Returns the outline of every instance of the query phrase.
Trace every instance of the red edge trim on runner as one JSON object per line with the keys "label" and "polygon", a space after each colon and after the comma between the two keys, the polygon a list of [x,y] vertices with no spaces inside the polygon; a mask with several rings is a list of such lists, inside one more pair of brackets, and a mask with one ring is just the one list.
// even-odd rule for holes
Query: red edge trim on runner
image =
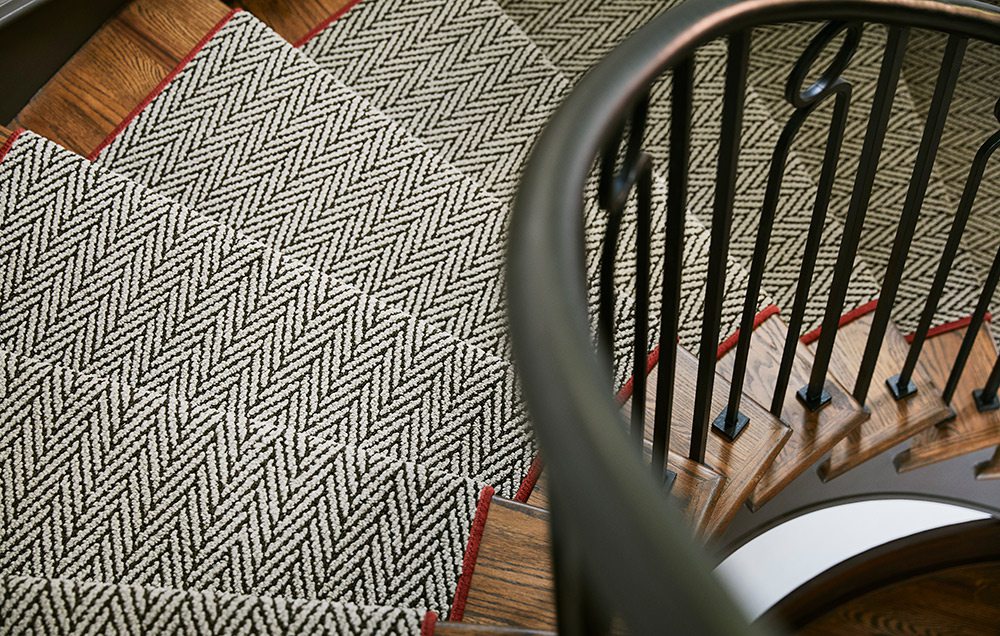
{"label": "red edge trim on runner", "polygon": [[2,162],[7,155],[18,138],[26,131],[20,127],[13,130],[11,134],[0,149],[0,162]]}
{"label": "red edge trim on runner", "polygon": [[[939,335],[966,327],[971,323],[972,315],[960,319],[939,325],[930,329],[927,334],[927,338],[932,338]],[[904,337],[907,343],[912,343],[915,336],[915,332],[904,335]],[[984,317],[984,321],[991,322],[992,318],[991,313],[987,312]]]}
{"label": "red edge trim on runner", "polygon": [[[842,315],[838,323],[838,327],[842,327],[874,311],[877,307],[878,299],[874,299]],[[801,336],[800,341],[804,344],[810,344],[819,339],[823,327],[819,327]]]}
{"label": "red edge trim on runner", "polygon": [[474,571],[490,505],[494,492],[494,488],[486,485],[480,493],[475,514],[463,560],[462,569],[448,620],[454,622],[460,622],[464,615],[464,611]]}
{"label": "red edge trim on runner", "polygon": [[139,105],[135,107],[95,149],[86,157],[92,161],[96,160],[100,153],[150,104],[191,61],[204,47],[241,9],[235,8],[228,12],[226,16],[217,23],[174,68],[145,98]]}
{"label": "red edge trim on runner", "polygon": [[360,0],[351,0],[334,13],[312,28],[304,35],[293,43],[294,48],[298,48],[304,45],[313,38],[345,14],[352,8],[360,2]]}
{"label": "red edge trim on runner", "polygon": [[[723,357],[738,344],[740,334],[740,330],[738,329],[727,338],[718,346],[717,353],[717,360]],[[769,318],[779,313],[779,308],[775,305],[769,305],[759,312],[755,317],[753,322],[752,329],[755,330]]]}
{"label": "red edge trim on runner", "polygon": [[529,468],[528,472],[522,481],[514,497],[514,501],[526,504],[543,470],[543,464],[540,456],[536,455]]}
{"label": "red edge trim on runner", "polygon": [[420,636],[433,636],[437,620],[437,614],[432,611],[427,611],[422,620],[420,626]]}

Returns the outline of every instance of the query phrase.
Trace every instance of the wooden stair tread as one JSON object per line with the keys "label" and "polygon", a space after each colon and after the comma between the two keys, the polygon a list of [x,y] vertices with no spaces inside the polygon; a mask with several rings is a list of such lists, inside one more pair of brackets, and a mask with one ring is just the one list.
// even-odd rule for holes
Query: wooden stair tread
{"label": "wooden stair tread", "polygon": [[555,632],[548,630],[540,630],[512,627],[506,627],[455,622],[439,622],[434,625],[434,636],[484,636],[488,635],[503,636],[555,636]]}
{"label": "wooden stair tread", "polygon": [[108,21],[60,70],[32,99],[16,117],[14,125],[29,129],[83,155],[88,155],[142,102],[197,44],[230,10],[218,0],[134,0]]}
{"label": "wooden stair tread", "polygon": [[[808,347],[800,342],[797,347],[780,419],[792,429],[791,435],[750,496],[748,504],[754,511],[779,493],[789,482],[820,460],[825,453],[868,418],[868,414],[835,379],[830,378],[826,386],[832,397],[831,403],[817,412],[812,412],[797,399],[796,391],[807,384],[814,358]],[[752,336],[743,393],[761,404],[771,405],[788,327],[774,314],[756,328]],[[736,355],[734,348],[719,360],[717,370],[724,378],[732,378]]]}
{"label": "wooden stair tread", "polygon": [[554,587],[551,563],[548,512],[531,506],[494,496],[488,512],[464,612],[464,623],[495,625],[554,631],[556,626]]}
{"label": "wooden stair tread", "polygon": [[[718,499],[705,524],[705,531],[709,536],[720,533],[747,499],[790,435],[792,430],[754,401],[745,397],[740,410],[751,419],[749,424],[734,442],[729,442],[713,431],[709,433],[705,463],[725,478]],[[671,449],[689,449],[698,363],[695,356],[679,345],[678,349],[670,443]],[[654,418],[658,365],[650,372],[647,382],[646,418],[647,422],[646,438],[651,439]],[[727,404],[730,383],[717,373],[713,394],[712,413],[721,413]],[[629,404],[624,406],[628,413]]]}
{"label": "wooden stair tread", "polygon": [[[710,468],[670,451],[667,462],[669,466],[677,475],[670,493],[681,509],[683,515],[696,536],[704,536],[707,529],[706,525],[710,518],[710,512],[718,499],[724,479],[720,474]],[[527,499],[527,504],[543,509],[548,509],[549,504],[546,478],[541,476]]]}
{"label": "wooden stair tread", "polygon": [[980,464],[975,467],[975,473],[976,479],[987,480],[1000,479],[1000,446],[998,446],[992,458],[989,460]]}
{"label": "wooden stair tread", "polygon": [[355,0],[239,0],[235,4],[249,11],[288,41],[294,43],[298,42],[316,27],[353,4]]}
{"label": "wooden stair tread", "polygon": [[[820,477],[829,481],[924,430],[948,418],[951,412],[940,398],[940,391],[921,363],[916,368],[913,378],[918,387],[917,393],[903,400],[896,401],[885,383],[886,379],[896,374],[902,369],[909,346],[894,324],[890,324],[885,334],[866,405],[872,416],[832,449],[830,456],[820,467]],[[863,356],[865,346],[872,322],[873,314],[867,314],[841,327],[838,332],[835,349],[830,364],[830,376],[836,379],[844,386],[852,388]],[[815,343],[809,347],[815,353]]]}
{"label": "wooden stair tread", "polygon": [[[979,413],[972,396],[972,391],[981,387],[997,359],[997,352],[988,326],[984,324],[977,335],[964,372],[956,390],[951,406],[956,415],[954,419],[930,428],[913,438],[908,448],[893,459],[898,471],[903,472],[1000,444],[1000,411]],[[921,359],[940,386],[944,386],[966,332],[964,329],[941,334],[925,341]]]}

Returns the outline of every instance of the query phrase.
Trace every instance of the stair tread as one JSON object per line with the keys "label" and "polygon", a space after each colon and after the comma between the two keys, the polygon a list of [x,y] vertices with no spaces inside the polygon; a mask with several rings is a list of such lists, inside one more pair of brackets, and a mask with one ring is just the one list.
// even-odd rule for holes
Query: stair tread
{"label": "stair tread", "polygon": [[172,0],[168,2],[147,0],[142,2],[130,2],[89,40],[32,99],[16,117],[15,124],[55,141],[79,154],[86,155],[99,145],[193,48],[230,10],[220,2],[201,0]]}
{"label": "stair tread", "polygon": [[991,459],[976,466],[975,471],[975,475],[977,479],[987,480],[1000,479],[1000,446],[998,446],[996,451]]}
{"label": "stair tread", "polygon": [[[675,502],[679,504],[683,515],[689,525],[697,535],[704,535],[714,505],[717,501],[725,478],[709,467],[698,463],[678,454],[671,450],[668,455],[668,467],[676,473],[676,479],[671,489],[671,494]],[[548,509],[549,504],[547,482],[543,474],[535,485],[527,501],[530,505],[543,509]]]}
{"label": "stair tread", "polygon": [[461,621],[472,624],[505,626],[539,630],[556,630],[554,583],[552,571],[549,517],[547,512],[532,506],[495,497],[489,507]]}
{"label": "stair tread", "polygon": [[[834,378],[829,379],[826,386],[832,397],[831,403],[817,412],[810,411],[796,398],[796,391],[807,384],[814,357],[807,347],[799,341],[797,347],[781,416],[781,420],[791,427],[792,434],[755,488],[747,504],[755,510],[772,498],[789,482],[820,460],[825,453],[868,418],[868,414]],[[748,373],[743,392],[760,404],[771,404],[782,353],[788,329],[778,315],[774,315],[759,325],[754,331],[749,354]],[[736,354],[735,348],[719,359],[717,370],[723,377],[732,378]]]}
{"label": "stair tread", "polygon": [[[820,475],[825,481],[836,477],[948,417],[951,411],[940,398],[940,392],[921,362],[917,364],[913,378],[918,387],[917,393],[903,400],[895,401],[884,380],[897,374],[903,365],[909,346],[894,324],[890,323],[885,334],[866,404],[872,416],[834,447],[830,456],[820,467]],[[839,328],[834,354],[829,368],[831,376],[853,389],[853,381],[861,362],[874,314],[869,313]],[[816,343],[810,346],[815,352]]]}
{"label": "stair tread", "polygon": [[[544,54],[492,0],[439,0],[414,5],[403,0],[381,0],[350,5],[350,9],[300,47],[303,53],[397,121],[450,162],[477,180],[501,200],[507,201],[515,194],[522,166],[539,133],[573,84],[556,70]],[[681,299],[680,342],[693,346],[698,341],[703,287],[699,284],[708,272],[707,231],[694,219],[688,223],[684,254],[684,286],[688,291]],[[615,377],[622,382],[629,374],[631,316],[628,306],[634,296],[630,253],[635,242],[635,213],[626,212],[619,238],[619,257],[627,264],[616,271]],[[666,184],[658,165],[654,166],[652,235],[662,237],[666,204]],[[281,24],[283,12],[302,13],[294,0],[248,3],[266,23]],[[592,188],[587,191],[587,245],[600,245],[603,237],[602,214],[596,210],[596,193]],[[742,300],[735,293],[725,298],[722,333],[729,334],[737,325]],[[665,251],[662,240],[652,244],[651,280],[658,280],[664,268]],[[747,272],[732,259],[729,268],[729,288],[745,289]],[[659,295],[652,294],[650,334],[657,331]],[[597,248],[587,254],[591,282],[597,279]],[[488,73],[489,81],[470,86],[466,78]],[[764,291],[760,306],[772,303]],[[339,3],[329,2],[326,7],[332,13]]]}
{"label": "stair tread", "polygon": [[[791,429],[750,398],[744,398],[740,410],[751,419],[749,424],[734,442],[730,442],[713,432],[709,433],[705,464],[724,477],[719,496],[705,525],[705,531],[710,536],[720,533],[750,495],[792,433]],[[688,449],[690,441],[698,363],[696,357],[679,345],[678,350],[670,442],[671,449]],[[647,384],[646,418],[648,439],[652,438],[658,370],[658,365],[649,374]],[[716,374],[711,413],[721,413],[727,404],[730,384],[722,375]]]}
{"label": "stair tread", "polygon": [[[997,350],[989,327],[985,323],[977,335],[964,372],[956,391],[951,406],[956,415],[954,419],[929,428],[913,438],[908,447],[894,459],[898,471],[903,472],[1000,444],[1000,411],[979,412],[972,397],[972,391],[981,387],[997,359]],[[921,358],[925,366],[939,386],[944,386],[950,373],[957,353],[967,330],[963,329],[940,334],[927,340],[923,347]]]}

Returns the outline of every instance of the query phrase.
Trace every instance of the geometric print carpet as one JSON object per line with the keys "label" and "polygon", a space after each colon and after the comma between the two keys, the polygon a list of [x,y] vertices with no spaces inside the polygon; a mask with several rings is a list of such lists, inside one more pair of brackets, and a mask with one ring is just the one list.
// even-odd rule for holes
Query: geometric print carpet
{"label": "geometric print carpet", "polygon": [[[468,542],[489,495],[515,496],[537,453],[511,360],[503,280],[510,204],[533,141],[583,72],[632,31],[668,6],[647,0],[568,3],[557,0],[363,0],[294,47],[246,12],[231,13],[151,97],[85,160],[32,133],[20,133],[0,154],[0,633],[101,633],[423,634],[457,608]],[[787,118],[774,69],[789,65],[813,32],[806,28],[758,33],[744,115],[751,150],[740,168],[720,341],[738,328],[773,141]],[[708,268],[711,208],[725,47],[710,45],[698,53],[680,325],[680,344],[697,350]],[[757,311],[792,305],[819,172],[822,126],[804,126],[789,159]],[[906,333],[914,328],[955,200],[955,171],[968,160],[942,150],[942,174],[934,174],[895,319]],[[988,230],[961,251],[935,324],[949,324],[969,314],[996,245],[994,186],[985,186],[972,226]],[[878,296],[895,225],[900,193],[889,188],[875,193],[845,311],[872,305]],[[636,280],[629,257],[639,239],[630,208],[625,214],[615,274],[614,377],[620,385],[630,374],[631,308]],[[905,127],[889,132],[885,154],[890,181],[904,180],[929,82],[918,67],[903,69],[924,88],[901,87],[895,103]],[[850,190],[850,181],[835,184],[803,332],[814,329],[822,314]],[[647,149],[655,159],[652,232],[661,237],[665,226],[667,130],[665,83],[654,88]],[[604,219],[592,179],[584,195],[588,277],[595,289]],[[856,162],[863,120],[849,120],[841,166]],[[659,280],[668,258],[661,241],[652,241],[652,280]],[[885,33],[867,32],[857,55],[878,52]],[[650,343],[658,337],[659,293],[651,296]],[[959,91],[956,107],[973,111],[982,99]],[[948,131],[969,147],[972,132]],[[917,41],[929,53],[940,43]]]}

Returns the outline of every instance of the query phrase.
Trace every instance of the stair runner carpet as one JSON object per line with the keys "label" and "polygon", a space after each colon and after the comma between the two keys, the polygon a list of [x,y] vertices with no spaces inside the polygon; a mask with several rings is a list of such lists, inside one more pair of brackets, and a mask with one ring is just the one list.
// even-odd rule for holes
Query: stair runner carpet
{"label": "stair runner carpet", "polygon": [[168,391],[194,404],[274,420],[298,431],[481,480],[513,495],[535,456],[531,434],[509,366],[359,292],[209,218],[170,201],[29,133],[19,136],[0,166],[0,174],[8,184],[3,242],[6,260],[0,342],[15,352],[38,357],[85,371],[111,375],[135,386]]}
{"label": "stair runner carpet", "polygon": [[[0,469],[4,479],[0,563],[2,575],[259,596],[322,599],[367,606],[380,605],[447,610],[454,589],[479,487],[472,481],[371,455],[355,449],[228,413],[192,407],[165,395],[0,351],[0,435],[4,441]],[[376,619],[388,609],[338,607],[346,616],[358,612],[365,621]]]}
{"label": "stair runner carpet", "polygon": [[[477,184],[406,130],[245,12],[229,16],[158,92],[95,154],[97,162],[305,262],[316,269],[336,275],[396,307],[453,334],[501,360],[508,356],[502,288],[507,210],[506,193]],[[682,343],[692,346],[698,342],[705,273],[709,263],[707,233],[692,225],[686,244]],[[634,234],[623,238],[620,253],[627,264],[618,268],[616,282],[618,304],[616,354],[619,382],[629,375],[633,270],[629,253]],[[547,99],[545,109],[514,130],[520,154],[541,127],[555,101]],[[737,328],[742,301],[739,293],[730,295],[721,336],[726,336]],[[591,255],[597,254],[604,230],[592,205],[587,237]],[[745,289],[746,271],[731,267],[728,289]],[[512,184],[521,155],[501,161]],[[654,272],[663,270],[663,244],[655,255]],[[773,303],[762,293],[761,309]],[[665,201],[665,192],[659,187],[658,201]]]}
{"label": "stair runner carpet", "polygon": [[[303,52],[404,124],[462,168],[476,174],[499,195],[509,197],[516,187],[520,168],[540,130],[573,85],[494,0],[427,1],[365,0],[354,5],[300,43]],[[690,187],[692,222],[703,234],[713,190],[695,174]],[[695,166],[709,161],[707,122],[699,122],[693,135]],[[727,316],[738,315],[745,286],[734,286],[732,277],[726,293]],[[682,319],[681,343],[696,348],[698,318],[689,314]],[[763,296],[780,303],[788,291],[774,288],[775,276],[768,274],[758,310],[770,304]],[[742,257],[753,250],[739,241],[734,247],[734,256]],[[703,284],[706,271],[701,269],[690,277]],[[730,260],[729,270],[744,270],[736,258]],[[698,118],[718,109],[694,109]],[[657,180],[660,194],[665,197],[664,179]],[[791,255],[785,245],[778,245],[775,251]],[[698,106],[718,103],[714,95]],[[443,108],[428,108],[428,104],[443,104]],[[632,245],[627,243],[621,251],[628,253]],[[653,311],[658,311],[658,299],[654,298]],[[723,329],[723,339],[733,330]],[[427,72],[412,72],[415,67]]]}
{"label": "stair runner carpet", "polygon": [[[644,0],[610,0],[599,2],[564,3],[558,0],[500,0],[500,4],[562,71],[575,80],[631,32],[674,4]],[[924,118],[915,112],[906,84],[901,82],[882,164],[881,186],[872,201],[845,311],[874,307],[899,214]],[[751,190],[767,180],[764,170],[771,158],[762,153],[772,148],[790,109],[781,93],[792,65],[818,27],[814,25],[786,25],[779,29],[755,29],[745,117],[745,130],[754,137],[744,139],[744,149],[760,149],[762,156],[742,156],[741,189]],[[811,206],[814,193],[829,114],[828,108],[806,123],[790,156],[783,189],[790,189],[779,211],[780,228],[791,236],[776,236],[767,258],[773,277],[764,279],[780,307],[790,307],[789,297],[798,274],[797,263],[806,234]],[[805,329],[818,324],[829,282],[836,253],[831,247],[839,243],[844,215],[877,73],[884,31],[874,26],[862,41],[856,62],[847,75],[862,89],[855,100],[827,225]],[[940,172],[929,188],[928,199],[911,253],[894,316],[907,333],[915,327],[929,286],[954,205],[943,199]],[[952,325],[972,311],[979,277],[969,262],[973,249],[960,255],[934,325]],[[696,62],[714,67],[699,80],[699,87],[720,102],[724,45],[716,43],[707,46]],[[753,254],[740,247],[740,235],[751,236],[757,223],[760,195],[737,202],[733,250],[747,258]],[[665,157],[665,134],[654,129],[669,121],[664,87],[655,88],[649,136],[651,147]],[[814,68],[824,68],[829,57],[820,59]],[[718,86],[709,86],[713,77]]]}
{"label": "stair runner carpet", "polygon": [[111,634],[257,634],[263,636],[306,636],[316,634],[334,636],[360,636],[364,634],[418,634],[425,616],[415,610],[391,608],[362,607],[336,602],[173,589],[160,586],[144,586],[38,577],[0,575],[0,616],[4,616],[3,627],[11,633],[28,634],[56,634],[71,633],[77,636]]}
{"label": "stair runner carpet", "polygon": [[413,632],[413,613],[392,614],[391,607],[447,612],[452,608],[478,493],[488,481],[513,493],[535,453],[513,388],[496,384],[511,373],[477,361],[481,354],[245,237],[27,132],[12,138],[0,163],[0,272],[0,392],[0,474],[4,483],[0,571],[5,575],[270,597],[332,599],[345,604],[323,610],[346,634],[394,615]]}

